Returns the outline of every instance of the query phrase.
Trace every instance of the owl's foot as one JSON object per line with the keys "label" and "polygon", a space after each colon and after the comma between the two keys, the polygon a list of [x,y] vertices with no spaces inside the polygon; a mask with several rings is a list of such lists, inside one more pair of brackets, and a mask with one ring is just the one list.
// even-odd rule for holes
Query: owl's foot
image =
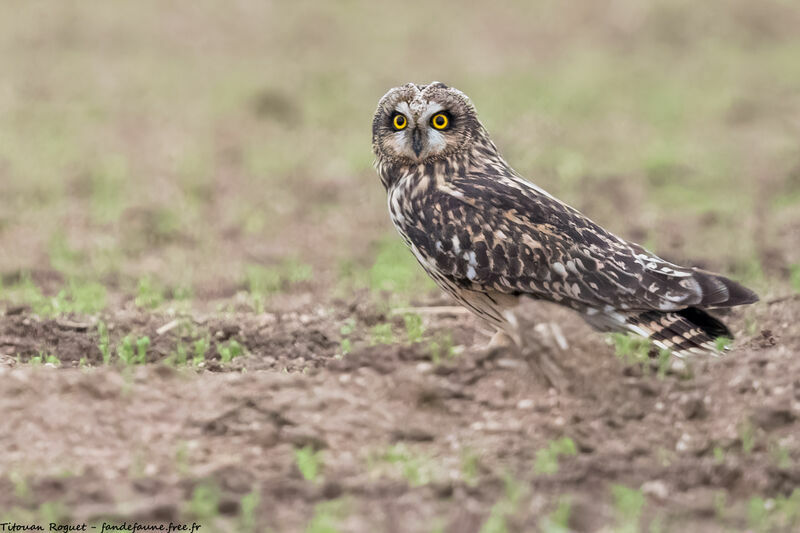
{"label": "owl's foot", "polygon": [[497,330],[490,340],[487,346],[487,349],[500,348],[510,348],[515,346],[515,343],[513,339],[509,334],[502,330]]}
{"label": "owl's foot", "polygon": [[516,353],[517,347],[512,338],[502,330],[498,330],[491,338],[488,344],[474,348],[472,351],[475,354],[474,359],[477,364],[481,365],[486,362],[497,358],[509,352]]}
{"label": "owl's foot", "polygon": [[558,336],[543,335],[542,328],[537,327],[535,333],[526,337],[521,350],[524,357],[529,360],[546,382],[548,386],[553,388],[562,393],[569,392],[572,381],[568,371],[560,362],[564,345]]}

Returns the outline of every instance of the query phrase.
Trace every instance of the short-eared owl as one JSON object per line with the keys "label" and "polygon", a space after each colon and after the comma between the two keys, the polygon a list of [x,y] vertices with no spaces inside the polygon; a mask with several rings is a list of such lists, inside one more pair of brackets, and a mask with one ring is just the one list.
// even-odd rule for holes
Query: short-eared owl
{"label": "short-eared owl", "polygon": [[392,221],[419,262],[438,285],[466,307],[519,342],[519,332],[513,309],[522,297],[551,301],[576,310],[591,326],[604,331],[627,331],[649,338],[657,346],[681,355],[715,351],[715,337],[733,337],[727,327],[704,309],[752,303],[759,299],[752,291],[727,278],[696,268],[682,267],[663,260],[638,245],[619,238],[517,174],[499,154],[466,95],[437,81],[428,85],[409,84],[392,89],[380,100],[373,121],[373,146],[378,174],[388,193],[388,205]]}

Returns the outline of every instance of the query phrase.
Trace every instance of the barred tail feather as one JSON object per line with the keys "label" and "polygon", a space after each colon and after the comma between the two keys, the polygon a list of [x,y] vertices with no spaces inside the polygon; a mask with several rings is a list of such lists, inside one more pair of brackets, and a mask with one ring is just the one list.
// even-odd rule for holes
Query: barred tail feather
{"label": "barred tail feather", "polygon": [[729,329],[721,322],[703,310],[695,307],[691,307],[681,310],[669,312],[649,311],[627,317],[625,327],[628,331],[648,338],[659,348],[667,349],[677,356],[698,355],[706,354],[721,355],[714,340],[719,337],[734,338]]}

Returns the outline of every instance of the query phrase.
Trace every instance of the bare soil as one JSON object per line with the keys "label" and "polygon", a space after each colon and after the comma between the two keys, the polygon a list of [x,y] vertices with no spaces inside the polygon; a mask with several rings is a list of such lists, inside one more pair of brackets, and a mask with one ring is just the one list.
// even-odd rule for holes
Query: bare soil
{"label": "bare soil", "polygon": [[[508,350],[491,353],[473,348],[433,365],[426,343],[372,346],[364,332],[370,324],[392,319],[361,300],[283,313],[185,316],[175,325],[173,317],[124,310],[104,315],[113,345],[126,334],[151,337],[148,364],[121,369],[103,366],[96,326],[73,319],[44,320],[22,309],[8,309],[0,321],[0,351],[3,355],[0,395],[0,471],[14,476],[0,476],[0,509],[35,510],[45,502],[60,501],[62,517],[75,523],[103,520],[135,520],[146,524],[198,518],[217,530],[243,531],[241,499],[256,490],[260,496],[255,530],[303,531],[323,501],[337,500],[336,520],[340,531],[479,531],[494,511],[511,531],[536,531],[564,497],[572,503],[568,526],[575,531],[611,530],[623,520],[609,492],[611,483],[638,489],[647,497],[640,528],[655,522],[671,530],[724,531],[744,529],[753,520],[747,503],[754,497],[787,497],[800,483],[800,359],[800,332],[794,319],[800,309],[800,298],[789,298],[757,306],[749,318],[771,328],[745,334],[743,312],[727,318],[740,335],[735,348],[726,358],[692,362],[690,370],[659,375],[638,364],[623,364],[606,343],[567,311],[552,311],[549,319],[560,324],[571,346],[560,354],[571,375],[570,391],[556,391],[545,386],[530,359]],[[187,340],[199,329],[209,332],[214,347],[235,336],[249,353],[224,365],[213,347],[202,369],[178,369],[161,363],[185,334]],[[486,340],[471,316],[447,312],[425,315],[427,331],[453,331],[455,343],[471,346]],[[574,440],[577,455],[560,457],[556,473],[536,471],[537,452],[563,436]],[[294,451],[305,446],[321,451],[321,473],[313,481],[302,478]],[[380,460],[396,444],[420,459],[415,477]],[[219,516],[200,516],[191,503],[199,487],[212,487]],[[341,324],[353,315],[358,323],[353,352],[340,356]],[[62,368],[19,364],[37,353],[58,352]],[[509,478],[521,490],[509,505]],[[474,472],[464,475],[464,457],[472,457]],[[23,476],[24,488],[10,481]]]}

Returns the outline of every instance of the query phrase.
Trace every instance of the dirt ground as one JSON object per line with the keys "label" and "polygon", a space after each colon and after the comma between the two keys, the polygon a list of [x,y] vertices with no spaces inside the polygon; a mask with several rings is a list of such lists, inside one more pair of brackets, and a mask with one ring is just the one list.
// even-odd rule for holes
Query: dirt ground
{"label": "dirt ground", "polygon": [[[97,336],[83,323],[62,319],[43,320],[21,309],[9,309],[0,321],[0,350],[5,352],[0,393],[2,468],[17,475],[0,480],[0,508],[15,510],[17,522],[42,503],[59,500],[60,507],[48,511],[76,523],[122,520],[156,523],[194,519],[219,530],[303,531],[330,521],[331,531],[503,531],[559,530],[546,521],[561,502],[569,502],[568,528],[575,531],[663,530],[720,531],[743,530],[749,525],[765,531],[789,531],[798,526],[797,507],[772,515],[754,516],[752,496],[788,497],[800,482],[800,359],[800,333],[796,321],[800,300],[794,297],[758,306],[754,319],[772,326],[740,337],[735,350],[723,359],[691,363],[691,369],[658,375],[635,363],[625,365],[602,340],[567,312],[554,314],[572,345],[562,356],[572,376],[572,390],[559,392],[544,385],[527,359],[509,351],[490,353],[471,349],[434,365],[424,344],[370,346],[357,340],[351,353],[338,357],[343,320],[355,311],[358,324],[373,324],[385,318],[374,308],[354,302],[332,309],[311,306],[301,312],[185,317],[181,325],[159,334],[173,317],[132,311],[105,315],[113,341],[132,331],[152,338],[151,363],[122,371],[104,366],[77,368],[80,357],[87,366],[101,362]],[[211,357],[204,369],[180,369],[157,363],[177,344],[187,323],[210,330],[216,343],[235,335],[250,353],[224,366]],[[424,319],[427,329],[455,331],[455,344],[472,341],[473,318],[447,308]],[[537,467],[537,452],[565,436],[573,440],[576,452],[557,459],[557,472]],[[320,450],[319,475],[305,480],[298,469],[297,448]],[[644,496],[644,506],[628,509],[608,493],[611,483],[632,488]],[[58,352],[62,368],[16,363],[39,352]],[[243,498],[256,492],[259,502],[256,515],[243,519]],[[388,448],[398,455],[399,464],[380,459]],[[742,331],[742,313],[732,316],[734,331]],[[218,511],[203,514],[204,494]],[[494,516],[503,529],[485,529]]]}

